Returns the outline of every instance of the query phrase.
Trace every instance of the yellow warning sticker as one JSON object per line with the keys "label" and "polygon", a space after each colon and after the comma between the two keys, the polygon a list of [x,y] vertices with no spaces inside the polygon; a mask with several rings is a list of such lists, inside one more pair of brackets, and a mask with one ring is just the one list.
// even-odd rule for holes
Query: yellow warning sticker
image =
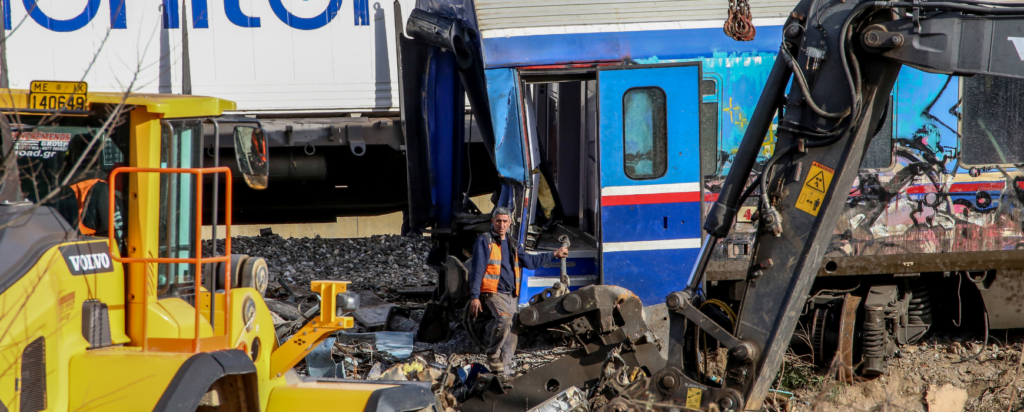
{"label": "yellow warning sticker", "polygon": [[702,397],[702,390],[695,388],[688,388],[687,391],[686,408],[694,410],[700,410]]}
{"label": "yellow warning sticker", "polygon": [[805,182],[800,192],[796,207],[801,210],[807,212],[813,216],[817,216],[834,174],[834,170],[817,162],[812,163]]}

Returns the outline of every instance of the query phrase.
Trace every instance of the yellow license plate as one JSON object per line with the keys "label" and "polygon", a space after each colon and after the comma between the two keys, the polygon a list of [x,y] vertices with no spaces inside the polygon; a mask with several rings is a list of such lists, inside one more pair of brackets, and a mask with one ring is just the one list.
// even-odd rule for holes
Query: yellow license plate
{"label": "yellow license plate", "polygon": [[29,109],[58,110],[88,110],[88,87],[86,82],[39,81],[33,81],[30,86],[29,105]]}

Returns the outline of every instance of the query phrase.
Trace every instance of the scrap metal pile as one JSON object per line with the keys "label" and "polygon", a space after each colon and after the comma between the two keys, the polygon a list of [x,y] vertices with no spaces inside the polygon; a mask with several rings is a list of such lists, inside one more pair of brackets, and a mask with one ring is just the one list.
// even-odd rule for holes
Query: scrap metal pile
{"label": "scrap metal pile", "polygon": [[[468,331],[458,312],[451,320],[448,337],[435,343],[415,341],[414,336],[436,284],[437,272],[425,264],[430,245],[428,238],[382,235],[359,239],[330,239],[318,238],[287,239],[272,235],[257,237],[232,237],[232,253],[265,257],[270,275],[266,303],[272,314],[279,339],[283,341],[317,313],[317,295],[308,289],[311,280],[347,280],[360,297],[360,309],[354,312],[355,327],[325,340],[295,368],[300,375],[367,380],[410,380],[434,382],[440,405],[465,410],[462,404],[488,390],[500,391],[499,379],[485,368],[484,347],[477,337],[482,331]],[[612,323],[595,318],[593,328],[585,321],[549,328],[539,327],[524,331],[513,363],[514,375],[501,376],[501,380],[512,380],[528,372],[555,365],[554,369],[575,373],[580,377],[599,374],[604,359],[622,359],[618,354],[622,349],[585,340],[587,334],[597,330],[619,328]],[[625,289],[615,288],[587,303],[576,303],[581,313],[598,307],[586,309],[586,305],[604,305],[603,315],[609,317],[614,306],[628,296],[631,316],[642,316],[642,304]],[[569,384],[550,394],[548,388],[537,388],[548,397],[579,398],[582,393]],[[645,336],[653,340],[648,330],[634,322],[629,333],[613,336],[616,342]],[[555,361],[580,350],[585,356],[600,360],[583,373],[572,368],[581,368],[578,356]],[[552,319],[534,315],[531,326],[551,323]],[[210,242],[205,242],[204,253],[210,254]],[[490,388],[480,382],[493,382],[499,386]],[[644,353],[657,355],[656,347]],[[218,245],[219,252],[223,252],[223,240]]]}

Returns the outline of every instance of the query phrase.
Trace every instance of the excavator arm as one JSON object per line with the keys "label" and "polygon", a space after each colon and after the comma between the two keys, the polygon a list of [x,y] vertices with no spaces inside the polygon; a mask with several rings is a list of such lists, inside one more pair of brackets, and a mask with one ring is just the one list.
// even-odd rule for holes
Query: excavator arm
{"label": "excavator arm", "polygon": [[[983,1],[911,2],[802,0],[787,19],[781,48],[717,202],[712,206],[704,227],[708,233],[688,288],[668,296],[666,302],[671,312],[671,348],[666,368],[652,376],[647,402],[666,407],[708,410],[713,403],[718,410],[760,410],[776,375],[857,173],[869,141],[883,122],[888,100],[902,65],[944,74],[1024,77],[1024,3],[999,3]],[[734,332],[722,328],[694,307],[701,279],[716,243],[727,235],[744,198],[756,192],[760,194],[759,229]],[[702,385],[686,342],[695,326],[730,349],[724,382],[719,388]],[[775,113],[779,114],[777,142],[757,181],[748,188],[747,181]],[[622,399],[608,405],[623,405]]]}

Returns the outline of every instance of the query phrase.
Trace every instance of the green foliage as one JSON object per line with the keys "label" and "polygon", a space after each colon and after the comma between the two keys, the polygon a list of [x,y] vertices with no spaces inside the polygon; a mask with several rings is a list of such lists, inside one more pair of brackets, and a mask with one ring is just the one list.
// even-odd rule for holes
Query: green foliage
{"label": "green foliage", "polygon": [[835,384],[830,388],[825,398],[829,401],[836,401],[843,389],[850,385],[841,382]]}
{"label": "green foliage", "polygon": [[818,372],[816,367],[811,363],[804,360],[799,357],[789,354],[785,359],[782,367],[776,377],[776,382],[779,382],[779,389],[787,391],[792,391],[802,389],[809,389],[816,390],[821,388],[828,377]]}

